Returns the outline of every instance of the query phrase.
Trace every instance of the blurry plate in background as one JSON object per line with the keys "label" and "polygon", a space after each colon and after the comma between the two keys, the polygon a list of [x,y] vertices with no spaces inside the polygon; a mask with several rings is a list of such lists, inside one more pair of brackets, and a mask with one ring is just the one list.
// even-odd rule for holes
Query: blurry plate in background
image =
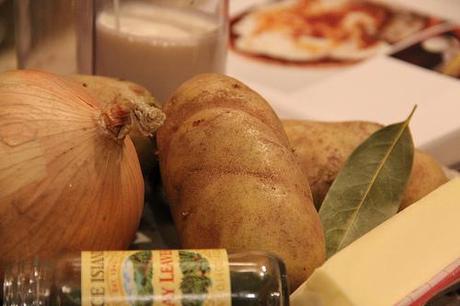
{"label": "blurry plate in background", "polygon": [[393,44],[399,43],[422,31],[442,22],[439,18],[421,14],[387,4],[383,5],[368,1],[334,0],[295,0],[273,1],[247,1],[243,4],[237,0],[231,3],[232,20],[230,28],[231,38],[228,66],[228,74],[243,80],[252,80],[287,93],[298,90],[331,76],[375,55],[391,53]]}

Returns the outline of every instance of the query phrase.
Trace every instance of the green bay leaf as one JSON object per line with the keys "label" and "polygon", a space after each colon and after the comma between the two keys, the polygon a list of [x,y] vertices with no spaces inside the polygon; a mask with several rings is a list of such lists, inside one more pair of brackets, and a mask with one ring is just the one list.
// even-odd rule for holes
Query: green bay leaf
{"label": "green bay leaf", "polygon": [[329,257],[389,218],[397,213],[412,167],[414,148],[411,134],[408,126],[415,109],[405,121],[385,127],[377,131],[353,151],[330,188],[321,206],[319,213],[325,234],[327,251],[327,256]]}

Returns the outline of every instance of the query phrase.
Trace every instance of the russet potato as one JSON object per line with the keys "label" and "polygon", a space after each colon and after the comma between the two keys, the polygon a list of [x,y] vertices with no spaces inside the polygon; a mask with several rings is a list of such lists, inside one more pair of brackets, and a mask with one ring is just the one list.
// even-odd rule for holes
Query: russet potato
{"label": "russet potato", "polygon": [[259,95],[237,80],[217,74],[203,74],[184,83],[164,106],[167,119],[157,135],[161,171],[164,187],[183,248],[225,248],[231,251],[260,250],[274,253],[285,261],[292,289],[297,288],[325,259],[325,242],[319,217],[314,207],[307,179],[291,150],[281,123],[266,101]]}
{"label": "russet potato", "polygon": [[[319,207],[336,176],[353,150],[373,133],[384,126],[376,123],[361,121],[337,122],[325,122],[301,120],[284,120],[283,125],[294,152],[308,177],[316,207]],[[419,150],[415,150],[412,171],[401,203],[400,210],[415,202],[447,181],[447,178],[440,165],[433,157]]]}

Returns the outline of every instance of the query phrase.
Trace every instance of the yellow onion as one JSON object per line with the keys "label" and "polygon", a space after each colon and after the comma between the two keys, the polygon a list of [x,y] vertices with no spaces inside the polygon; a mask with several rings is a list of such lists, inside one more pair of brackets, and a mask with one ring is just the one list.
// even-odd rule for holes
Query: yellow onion
{"label": "yellow onion", "polygon": [[34,71],[13,71],[0,74],[0,264],[34,255],[48,256],[68,250],[122,249],[127,247],[134,237],[142,213],[144,188],[140,167],[133,144],[127,135],[132,127],[136,126],[145,134],[151,134],[164,121],[164,113],[152,106],[132,103],[124,100],[99,108],[99,102],[80,85],[69,80],[49,73]]}
{"label": "yellow onion", "polygon": [[[135,83],[129,81],[116,79],[102,76],[84,75],[73,75],[69,78],[77,82],[87,89],[91,93],[104,105],[115,102],[121,99],[130,99],[134,103],[147,104],[159,108],[161,107],[156,100],[147,89]],[[147,137],[134,128],[129,135],[135,146],[142,170],[146,177],[157,167],[156,148],[154,140]]]}

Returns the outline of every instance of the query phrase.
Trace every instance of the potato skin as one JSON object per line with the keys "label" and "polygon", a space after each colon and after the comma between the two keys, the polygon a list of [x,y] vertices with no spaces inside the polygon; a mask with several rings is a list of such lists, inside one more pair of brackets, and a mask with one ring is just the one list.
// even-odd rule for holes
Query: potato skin
{"label": "potato skin", "polygon": [[414,156],[413,168],[405,191],[401,202],[400,209],[401,210],[407,207],[420,199],[449,180],[438,162],[430,155],[419,150],[416,150]]}
{"label": "potato skin", "polygon": [[127,81],[120,80],[113,78],[100,76],[86,75],[70,75],[68,78],[79,83],[84,87],[97,96],[97,98],[105,104],[110,103],[117,99],[131,99],[139,103],[145,103],[153,106],[160,107],[157,101],[147,89],[135,83]]}
{"label": "potato skin", "polygon": [[[294,152],[308,177],[315,204],[318,209],[328,190],[338,173],[353,150],[373,133],[384,126],[377,123],[362,121],[334,122],[325,122],[301,120],[283,120],[283,125]],[[413,168],[401,203],[400,210],[415,202],[447,181],[446,176],[438,162],[427,154],[415,149]]]}
{"label": "potato skin", "polygon": [[319,217],[315,210],[306,178],[290,148],[280,121],[264,99],[240,82],[229,77],[215,74],[204,74],[196,77],[183,84],[165,105],[166,121],[157,133],[162,179],[183,248],[225,248],[231,251],[258,250],[269,251],[283,258],[286,264],[292,289],[297,287],[325,260],[325,243]]}

